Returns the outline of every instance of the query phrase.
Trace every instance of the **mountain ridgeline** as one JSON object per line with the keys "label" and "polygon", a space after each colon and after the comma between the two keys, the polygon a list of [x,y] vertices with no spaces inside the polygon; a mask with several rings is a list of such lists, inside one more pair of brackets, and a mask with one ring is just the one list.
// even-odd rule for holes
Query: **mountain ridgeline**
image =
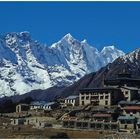
{"label": "mountain ridgeline", "polygon": [[67,87],[53,87],[46,90],[38,90],[32,91],[28,93],[21,96],[13,97],[14,101],[16,99],[21,99],[30,96],[34,98],[36,100],[44,100],[42,99],[48,100],[52,100],[57,96],[61,96],[66,97],[70,95],[77,95],[79,94],[79,90],[83,88],[90,88],[99,87],[103,87],[104,83],[104,80],[107,79],[115,78],[119,75],[118,74],[126,72],[127,73],[131,73],[133,78],[140,78],[140,49],[138,49],[120,58],[118,58],[114,61],[111,63],[110,63],[96,72],[92,72],[92,73],[86,75],[79,80],[73,84]]}
{"label": "mountain ridgeline", "polygon": [[[18,33],[12,32],[13,33],[8,33],[0,35],[0,93],[0,97],[8,96],[12,96],[24,94],[30,92],[38,97],[36,91],[37,90],[43,91],[40,95],[41,99],[47,94],[47,98],[51,97],[63,91],[61,90],[71,85],[80,79],[84,79],[83,76],[89,77],[94,74],[89,74],[89,73],[98,71],[102,67],[106,66],[109,63],[113,62],[116,58],[124,56],[124,52],[115,48],[114,46],[108,46],[103,48],[102,51],[99,51],[95,48],[89,45],[86,40],[79,41],[74,38],[69,34],[65,35],[61,40],[49,46],[42,44],[37,41],[32,39],[29,32],[22,32]],[[92,78],[89,78],[91,82]],[[48,95],[49,94],[55,94],[53,95]],[[46,91],[47,88],[49,92]],[[56,90],[59,89],[59,92]],[[93,79],[95,79],[96,75]]]}
{"label": "mountain ridgeline", "polygon": [[131,73],[133,78],[140,78],[140,49],[136,49],[136,50],[120,58],[118,58],[112,63],[110,63],[106,66],[102,68],[98,71],[93,73],[91,73],[85,76],[78,81],[74,84],[64,89],[61,93],[62,96],[67,96],[73,94],[78,94],[80,89],[85,88],[103,87],[104,83],[104,80],[107,79],[117,78],[118,74],[126,72],[127,73]]}

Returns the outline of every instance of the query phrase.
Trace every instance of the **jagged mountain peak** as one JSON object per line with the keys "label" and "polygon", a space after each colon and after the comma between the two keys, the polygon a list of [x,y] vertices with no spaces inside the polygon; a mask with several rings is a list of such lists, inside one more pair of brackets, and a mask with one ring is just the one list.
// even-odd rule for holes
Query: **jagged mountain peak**
{"label": "jagged mountain peak", "polygon": [[115,46],[111,45],[110,46],[106,46],[101,50],[103,51],[108,50],[112,50],[116,49]]}
{"label": "jagged mountain peak", "polygon": [[67,39],[74,39],[74,37],[69,33],[68,33],[62,38]]}
{"label": "jagged mountain peak", "polygon": [[1,38],[11,38],[15,37],[23,39],[22,38],[30,39],[31,37],[31,36],[30,32],[26,31],[22,31],[24,32],[8,32],[0,35]]}
{"label": "jagged mountain peak", "polygon": [[58,44],[62,44],[60,45],[62,46],[73,48],[72,47],[74,48],[74,46],[79,47],[81,46],[81,42],[73,37],[69,32],[68,34],[66,34],[59,42],[58,40]]}
{"label": "jagged mountain peak", "polygon": [[124,56],[126,54],[124,52],[116,48],[114,47],[116,46],[107,46],[103,48],[101,52],[102,56],[105,58],[107,58],[105,63],[108,63],[116,59],[116,58]]}
{"label": "jagged mountain peak", "polygon": [[74,41],[76,41],[76,39],[69,33],[67,34],[63,37],[61,38],[63,39],[59,40],[63,42],[64,41],[71,43]]}
{"label": "jagged mountain peak", "polygon": [[121,55],[119,51],[115,51],[115,56],[107,61],[106,60],[110,57],[110,53],[114,55],[113,51],[109,53],[104,56],[95,48],[91,46],[85,41],[80,42],[76,39],[70,34],[65,35],[61,40],[53,44],[49,47],[38,42],[33,40],[29,32],[25,31],[26,32],[21,32],[17,33],[15,32],[7,33],[1,36],[0,37],[0,93],[0,97],[3,93],[8,96],[16,94],[23,94],[32,90],[39,89],[46,89],[53,86],[68,86],[72,84],[79,79],[85,75],[91,72],[96,71],[110,62],[111,62]]}
{"label": "jagged mountain peak", "polygon": [[81,41],[81,43],[86,44],[88,44],[86,39],[85,39]]}
{"label": "jagged mountain peak", "polygon": [[126,64],[128,61],[132,63],[140,60],[140,48],[137,48],[137,49],[127,54],[121,58]]}

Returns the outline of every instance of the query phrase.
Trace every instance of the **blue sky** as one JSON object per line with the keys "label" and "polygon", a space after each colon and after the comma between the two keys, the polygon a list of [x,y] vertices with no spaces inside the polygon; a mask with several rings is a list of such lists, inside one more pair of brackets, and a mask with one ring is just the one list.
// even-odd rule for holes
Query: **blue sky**
{"label": "blue sky", "polygon": [[140,47],[140,2],[0,2],[0,32],[2,33],[14,31],[13,32],[27,31],[31,32],[32,38],[33,38],[49,45],[61,39],[65,34],[70,33],[77,39],[80,40],[87,39],[88,43],[96,47],[100,50],[105,46],[110,45],[114,45],[118,48],[123,50],[125,52],[129,52],[139,47]]}

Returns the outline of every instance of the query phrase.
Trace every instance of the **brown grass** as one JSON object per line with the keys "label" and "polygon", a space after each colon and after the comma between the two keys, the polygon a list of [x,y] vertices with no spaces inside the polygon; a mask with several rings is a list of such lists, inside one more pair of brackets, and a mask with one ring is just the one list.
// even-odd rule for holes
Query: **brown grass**
{"label": "brown grass", "polygon": [[53,136],[57,134],[58,133],[59,133],[63,132],[67,134],[69,138],[96,138],[94,139],[99,138],[97,139],[101,138],[104,138],[104,136],[109,134],[113,134],[114,132],[97,131],[91,130],[93,131],[81,130],[75,130],[61,129],[56,129],[50,128],[52,129],[45,129],[44,132],[44,136],[47,137]]}

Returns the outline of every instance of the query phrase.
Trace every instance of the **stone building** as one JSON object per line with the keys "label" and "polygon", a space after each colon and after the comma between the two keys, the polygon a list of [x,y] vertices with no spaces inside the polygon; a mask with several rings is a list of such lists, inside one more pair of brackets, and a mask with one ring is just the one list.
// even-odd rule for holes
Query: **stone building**
{"label": "stone building", "polygon": [[89,105],[87,104],[99,105],[108,106],[116,104],[121,100],[122,100],[124,96],[123,95],[120,89],[118,88],[110,87],[112,88],[108,87],[103,87],[105,88],[98,88],[84,89],[80,90],[79,101],[80,99],[80,105]]}
{"label": "stone building", "polygon": [[79,96],[76,96],[72,95],[74,96],[68,96],[67,99],[66,97],[64,102],[66,106],[78,106],[79,104]]}
{"label": "stone building", "polygon": [[135,117],[139,119],[140,119],[140,106],[132,105],[134,106],[125,106],[123,109],[123,115],[130,115]]}
{"label": "stone building", "polygon": [[59,106],[56,102],[49,102],[43,105],[43,107],[44,110],[52,110],[60,107]]}
{"label": "stone building", "polygon": [[104,82],[104,87],[100,88],[89,88],[81,89],[80,92],[79,99],[80,105],[86,105],[90,104],[97,105],[101,105],[108,106],[117,104],[119,101],[123,100],[127,101],[131,101],[139,98],[140,96],[140,79],[138,79],[132,78],[131,74],[118,74],[118,76],[117,78],[105,79]]}
{"label": "stone building", "polygon": [[11,122],[12,125],[24,125],[25,119],[23,118],[15,118],[17,119],[12,119]]}
{"label": "stone building", "polygon": [[118,130],[118,126],[117,122],[110,122],[112,121],[108,122],[102,121],[86,120],[79,120],[73,119],[75,120],[69,119],[64,119],[62,124],[64,128],[71,128],[80,129],[84,129],[99,130],[103,130],[110,131],[108,130],[112,131],[116,131]]}
{"label": "stone building", "polygon": [[25,125],[34,125],[38,122],[38,118],[33,117],[35,118],[31,117],[28,117],[30,118],[26,118],[24,124]]}
{"label": "stone building", "polygon": [[139,133],[140,133],[140,120],[137,120],[136,127],[136,132]]}
{"label": "stone building", "polygon": [[120,116],[118,117],[119,131],[126,131],[131,132],[136,131],[136,124],[137,120],[136,117],[128,115],[126,116]]}
{"label": "stone building", "polygon": [[140,79],[133,78],[131,74],[129,73],[121,73],[120,75],[119,73],[117,78],[105,79],[104,82],[104,86],[107,87],[113,87],[120,88],[124,96],[124,100],[131,101],[137,99],[139,97],[140,89],[139,90],[140,86]]}
{"label": "stone building", "polygon": [[28,111],[30,107],[29,106],[28,104],[18,104],[16,107],[16,112]]}
{"label": "stone building", "polygon": [[44,101],[34,101],[30,103],[30,110],[34,110],[43,109],[44,104],[48,103]]}
{"label": "stone building", "polygon": [[47,121],[38,121],[35,125],[35,127],[40,129],[43,128],[48,128],[52,127],[52,124]]}

